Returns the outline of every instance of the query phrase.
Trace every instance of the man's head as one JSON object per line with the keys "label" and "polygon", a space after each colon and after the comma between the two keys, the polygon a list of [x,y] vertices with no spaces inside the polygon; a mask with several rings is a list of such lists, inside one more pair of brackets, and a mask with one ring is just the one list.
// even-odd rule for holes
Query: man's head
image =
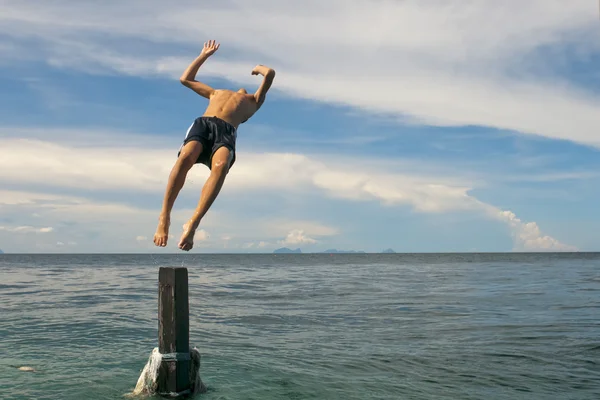
{"label": "man's head", "polygon": [[246,94],[249,93],[245,90],[247,89],[242,88],[237,91],[237,92],[242,94]]}

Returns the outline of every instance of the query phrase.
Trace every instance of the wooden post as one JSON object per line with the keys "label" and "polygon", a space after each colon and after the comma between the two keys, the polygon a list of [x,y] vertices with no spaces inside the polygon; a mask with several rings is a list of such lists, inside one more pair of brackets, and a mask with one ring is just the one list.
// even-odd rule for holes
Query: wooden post
{"label": "wooden post", "polygon": [[190,367],[189,326],[188,279],[188,272],[186,267],[160,267],[159,272],[159,352],[164,356],[159,369],[157,383],[157,392],[162,395],[175,396],[188,394],[191,389],[190,384]]}

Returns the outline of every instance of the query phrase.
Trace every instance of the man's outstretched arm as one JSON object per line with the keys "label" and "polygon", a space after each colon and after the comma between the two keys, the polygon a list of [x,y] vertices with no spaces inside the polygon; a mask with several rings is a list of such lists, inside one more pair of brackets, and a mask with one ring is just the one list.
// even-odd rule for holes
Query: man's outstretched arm
{"label": "man's outstretched arm", "polygon": [[205,98],[210,99],[215,90],[211,87],[201,82],[195,80],[196,75],[201,65],[219,48],[220,44],[216,44],[214,40],[211,40],[205,43],[201,53],[188,67],[184,72],[180,78],[180,82],[184,85]]}
{"label": "man's outstretched arm", "polygon": [[260,74],[264,77],[262,82],[258,89],[255,93],[254,96],[259,108],[264,103],[266,96],[267,91],[269,90],[271,86],[275,76],[275,72],[274,70],[263,65],[258,65],[252,70],[252,75],[256,75]]}

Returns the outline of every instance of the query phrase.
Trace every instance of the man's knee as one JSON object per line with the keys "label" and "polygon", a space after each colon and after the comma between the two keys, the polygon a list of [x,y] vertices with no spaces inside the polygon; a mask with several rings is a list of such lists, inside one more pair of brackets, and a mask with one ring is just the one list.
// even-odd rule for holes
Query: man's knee
{"label": "man's knee", "polygon": [[214,173],[220,175],[225,175],[228,173],[229,169],[229,159],[227,158],[225,159],[220,159],[214,160],[212,164],[211,173]]}
{"label": "man's knee", "polygon": [[202,151],[202,144],[197,141],[190,141],[183,147],[179,155],[177,162],[181,167],[189,169],[196,163]]}
{"label": "man's knee", "polygon": [[177,167],[181,170],[186,170],[186,171],[192,168],[196,161],[196,159],[195,159],[188,154],[181,154],[177,160],[175,166]]}
{"label": "man's knee", "polygon": [[216,151],[213,157],[212,161],[211,172],[218,174],[227,174],[229,170],[230,164],[232,158],[232,154],[231,150],[224,146]]}

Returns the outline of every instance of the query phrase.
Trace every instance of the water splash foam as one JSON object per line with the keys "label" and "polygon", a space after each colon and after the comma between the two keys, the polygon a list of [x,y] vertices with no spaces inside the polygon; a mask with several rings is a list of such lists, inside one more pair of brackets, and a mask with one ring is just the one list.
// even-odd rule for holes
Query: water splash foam
{"label": "water splash foam", "polygon": [[[128,397],[144,395],[152,395],[157,394],[159,369],[162,361],[162,355],[157,347],[153,349],[153,350],[146,364],[143,369],[135,387],[132,393],[128,394]],[[190,370],[190,390],[192,394],[203,393],[207,390],[200,377],[200,361],[201,357],[198,348],[193,348],[190,352],[191,361]],[[173,393],[169,395],[177,395]]]}

